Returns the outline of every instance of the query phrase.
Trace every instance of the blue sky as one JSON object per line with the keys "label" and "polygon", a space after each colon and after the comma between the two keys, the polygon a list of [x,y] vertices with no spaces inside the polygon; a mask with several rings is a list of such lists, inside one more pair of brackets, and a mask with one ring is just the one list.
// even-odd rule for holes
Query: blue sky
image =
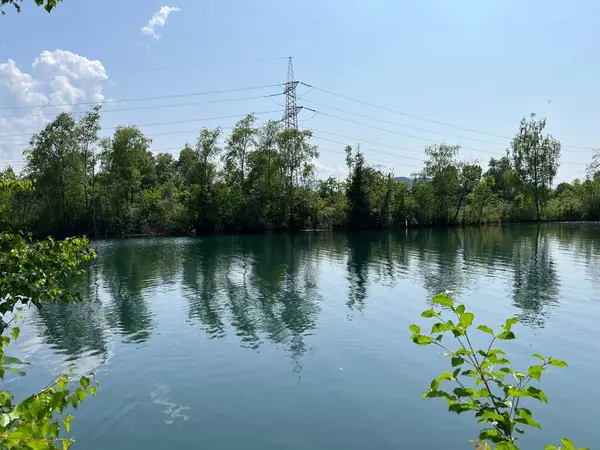
{"label": "blue sky", "polygon": [[[318,167],[321,176],[344,174],[343,144],[361,142],[368,160],[393,170],[396,175],[407,175],[419,169],[425,144],[444,142],[462,145],[461,159],[478,160],[484,167],[491,156],[502,156],[510,139],[492,137],[413,118],[398,112],[502,136],[513,136],[521,116],[534,112],[548,119],[547,130],[564,143],[559,181],[584,176],[585,165],[600,142],[597,130],[598,117],[600,66],[596,50],[600,35],[597,23],[600,2],[582,0],[575,4],[557,1],[433,1],[407,2],[387,0],[358,1],[338,0],[297,2],[229,0],[214,1],[182,0],[109,0],[100,2],[65,0],[50,16],[27,1],[20,16],[12,11],[0,19],[0,106],[21,106],[17,109],[0,109],[0,162],[18,167],[27,134],[36,131],[60,109],[79,113],[82,107],[48,108],[39,105],[175,95],[284,83],[288,64],[283,57],[293,56],[297,79],[319,88],[396,111],[380,109],[300,86],[298,103],[321,112],[301,111],[300,126],[315,129],[315,142],[321,150]],[[245,97],[279,93],[278,86],[257,90],[138,102],[110,103],[104,106],[103,135],[119,124],[152,124],[244,114],[248,112],[278,111],[258,115],[259,123],[270,118],[279,119],[284,97],[238,100]],[[176,152],[186,142],[192,142],[201,126],[232,126],[236,118],[140,127],[153,138],[152,149]],[[163,27],[153,27],[162,36],[157,40],[141,30],[163,6],[174,7]],[[201,102],[206,103],[158,109],[152,106]],[[270,58],[282,58],[244,64],[233,63]],[[226,99],[235,101],[205,104]]]}

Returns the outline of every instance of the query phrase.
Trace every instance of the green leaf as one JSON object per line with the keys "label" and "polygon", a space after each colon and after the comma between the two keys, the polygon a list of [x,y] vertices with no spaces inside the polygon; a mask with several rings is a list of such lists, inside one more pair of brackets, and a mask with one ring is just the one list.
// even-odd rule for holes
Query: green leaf
{"label": "green leaf", "polygon": [[553,359],[549,359],[548,362],[551,365],[557,367],[568,367],[567,363],[561,360]]}
{"label": "green leaf", "polygon": [[497,337],[502,340],[510,340],[515,339],[515,336],[513,332],[511,331],[506,331],[504,332],[499,334]]}
{"label": "green leaf", "polygon": [[507,327],[511,327],[513,325],[518,323],[519,321],[518,319],[513,317],[506,320],[506,325]]}
{"label": "green leaf", "polygon": [[454,355],[451,359],[451,361],[452,367],[456,367],[461,365],[463,364],[465,360],[461,357],[454,357]]}
{"label": "green leaf", "polygon": [[13,340],[16,341],[19,336],[20,332],[20,329],[18,327],[14,327],[13,329],[12,327],[11,333]]}
{"label": "green leaf", "polygon": [[26,374],[24,371],[17,369],[13,367],[5,367],[4,369],[7,371],[17,374],[21,376],[25,376]]}
{"label": "green leaf", "polygon": [[419,345],[423,345],[423,346],[432,344],[434,342],[430,337],[423,335],[418,335],[413,338],[413,342],[414,342]]}
{"label": "green leaf", "polygon": [[494,429],[484,429],[479,435],[479,439],[483,441],[487,441],[488,440],[493,442],[497,442],[498,440],[502,438],[502,437],[498,431]]}
{"label": "green leaf", "polygon": [[548,403],[548,401],[547,397],[543,391],[539,389],[532,386],[528,386],[526,389],[530,396],[546,403]]}
{"label": "green leaf", "polygon": [[419,334],[420,332],[420,327],[416,325],[412,324],[414,325],[410,325],[409,328],[410,331],[416,334]]}
{"label": "green leaf", "polygon": [[489,334],[494,335],[494,334],[493,330],[489,327],[484,325],[481,325],[477,327],[477,329],[484,332]]}
{"label": "green leaf", "polygon": [[426,310],[420,315],[424,318],[429,318],[437,316],[437,314],[433,309],[430,309]]}
{"label": "green leaf", "polygon": [[448,330],[448,326],[442,323],[437,323],[432,326],[431,334],[432,332],[432,334],[444,332]]}
{"label": "green leaf", "polygon": [[528,374],[530,377],[535,379],[539,381],[544,370],[543,366],[537,365],[533,365],[528,368]]}
{"label": "green leaf", "polygon": [[534,357],[538,359],[540,359],[540,360],[545,362],[546,361],[544,357],[542,355],[535,353],[537,354],[533,354],[532,357]]}
{"label": "green leaf", "polygon": [[467,312],[460,315],[460,322],[463,327],[466,328],[470,327],[474,319],[474,314],[469,312]]}
{"label": "green leaf", "polygon": [[440,293],[433,297],[432,302],[433,304],[437,304],[442,306],[453,307],[454,303],[450,297],[444,293]]}
{"label": "green leaf", "polygon": [[464,313],[465,311],[465,306],[462,304],[461,304],[456,307],[456,312],[460,315]]}
{"label": "green leaf", "polygon": [[569,439],[565,438],[561,438],[560,440],[564,447],[564,450],[576,450],[574,445]]}
{"label": "green leaf", "polygon": [[454,394],[459,397],[469,397],[473,395],[474,391],[472,388],[466,388],[458,387],[453,390]]}
{"label": "green leaf", "polygon": [[80,383],[83,388],[87,388],[89,386],[90,382],[89,378],[88,378],[84,376],[80,378]]}
{"label": "green leaf", "polygon": [[467,404],[459,403],[455,403],[449,406],[449,411],[455,412],[459,414],[463,412],[470,411],[472,408]]}
{"label": "green leaf", "polygon": [[0,364],[17,365],[29,365],[17,358],[9,356],[5,356],[0,360]]}

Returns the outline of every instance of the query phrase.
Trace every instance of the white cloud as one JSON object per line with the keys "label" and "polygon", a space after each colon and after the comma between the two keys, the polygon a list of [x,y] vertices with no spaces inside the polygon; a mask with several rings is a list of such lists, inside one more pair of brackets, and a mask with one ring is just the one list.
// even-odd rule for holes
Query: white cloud
{"label": "white cloud", "polygon": [[63,75],[73,79],[106,80],[108,77],[101,61],[97,60],[92,60],[74,53],[67,51],[58,49],[53,52],[48,51],[44,51],[33,61],[32,68],[41,67],[44,71],[48,71],[55,75]]}
{"label": "white cloud", "polygon": [[182,10],[178,7],[166,6],[161,6],[158,12],[156,12],[145,26],[141,28],[142,35],[151,37],[158,42],[161,36],[157,29],[165,26],[167,22],[169,15],[173,12],[178,12]]}
{"label": "white cloud", "polygon": [[[0,105],[9,105],[24,108],[6,109],[0,110],[0,168],[11,165],[18,171],[24,166],[22,153],[27,147],[31,134],[37,132],[59,112],[73,112],[75,107],[67,104],[83,102],[99,102],[104,99],[103,84],[109,78],[101,61],[93,60],[69,51],[59,49],[54,51],[44,51],[33,61],[31,74],[21,71],[13,60],[0,61]],[[45,105],[65,105],[50,107]]]}

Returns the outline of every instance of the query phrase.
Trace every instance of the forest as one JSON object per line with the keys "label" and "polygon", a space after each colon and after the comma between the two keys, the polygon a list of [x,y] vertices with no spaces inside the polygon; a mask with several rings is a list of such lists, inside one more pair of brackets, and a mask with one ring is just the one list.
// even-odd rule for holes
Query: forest
{"label": "forest", "polygon": [[460,160],[460,145],[436,144],[423,149],[427,158],[421,171],[412,174],[411,182],[396,181],[394,175],[367,161],[359,145],[345,147],[348,177],[341,181],[334,178],[317,179],[313,163],[320,154],[309,130],[285,129],[277,120],[258,127],[252,113],[241,119],[226,137],[220,128],[201,128],[195,144],[185,144],[178,154],[150,152],[151,141],[136,126],[119,126],[111,137],[100,138],[101,106],[96,106],[77,119],[63,112],[30,139],[29,147],[24,151],[26,166],[16,175],[10,167],[1,172],[2,179],[32,182],[34,189],[0,192],[0,227],[5,230],[27,230],[38,236],[51,235],[59,237],[83,234],[100,237],[145,234],[169,235],[259,232],[313,229],[347,230],[415,226],[438,226],[530,221],[600,220],[600,151],[591,156],[586,179],[553,185],[559,166],[561,142],[545,132],[546,121],[533,115],[524,117],[503,158],[489,160],[487,171],[476,161]]}

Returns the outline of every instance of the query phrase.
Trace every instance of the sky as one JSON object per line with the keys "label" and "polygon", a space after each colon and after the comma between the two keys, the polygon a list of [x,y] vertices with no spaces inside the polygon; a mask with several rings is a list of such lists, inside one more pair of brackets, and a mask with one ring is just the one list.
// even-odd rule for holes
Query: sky
{"label": "sky", "polygon": [[101,2],[65,0],[50,14],[26,0],[20,15],[9,9],[0,20],[0,168],[11,164],[17,171],[24,166],[23,152],[32,133],[37,132],[59,112],[66,111],[77,117],[94,102],[103,102],[102,135],[110,135],[118,125],[136,125],[153,140],[151,150],[176,153],[186,142],[193,143],[200,128],[222,126],[225,132],[246,113],[256,112],[258,123],[281,118],[288,61],[291,55],[298,87],[299,126],[311,130],[321,153],[316,165],[319,176],[345,176],[344,146],[360,144],[368,161],[403,177],[421,169],[425,146],[437,143],[461,144],[459,159],[487,165],[490,157],[503,157],[521,118],[532,113],[547,120],[547,131],[564,144],[557,182],[583,177],[594,148],[599,148],[600,60],[597,56],[599,1],[581,0],[575,3],[555,0],[502,1],[430,0],[403,2],[395,0],[307,0],[300,2],[229,0],[212,1],[186,0],[106,0]]}

